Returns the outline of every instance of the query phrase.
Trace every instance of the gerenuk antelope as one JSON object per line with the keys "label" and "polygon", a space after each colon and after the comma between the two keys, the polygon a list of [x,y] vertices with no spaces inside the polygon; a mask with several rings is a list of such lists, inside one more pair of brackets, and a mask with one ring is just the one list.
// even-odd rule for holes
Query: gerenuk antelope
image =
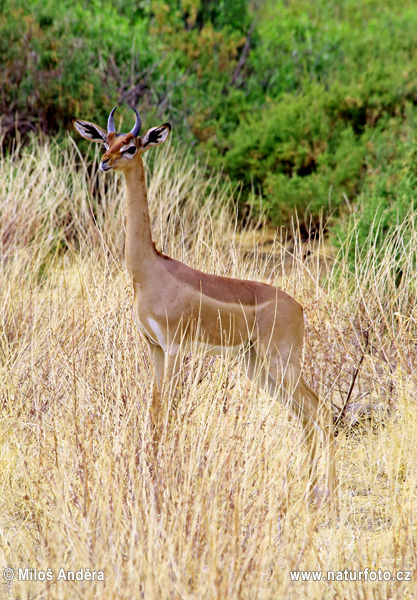
{"label": "gerenuk antelope", "polygon": [[318,397],[301,375],[301,359],[304,331],[303,307],[285,292],[265,283],[218,276],[201,272],[159,252],[153,243],[150,224],[145,176],[142,154],[152,146],[162,144],[168,137],[172,126],[168,123],[149,129],[144,135],[140,135],[142,121],[137,109],[135,125],[129,133],[116,133],[113,108],[109,116],[106,130],[88,121],[73,119],[73,125],[84,138],[104,145],[104,151],[99,168],[104,172],[118,170],[124,174],[127,188],[127,204],[125,261],[133,283],[133,310],[137,328],[146,341],[153,369],[152,419],[157,432],[164,422],[166,406],[175,386],[184,351],[201,346],[212,353],[219,354],[226,349],[237,351],[243,348],[248,377],[257,380],[272,397],[279,396],[301,423],[309,453],[309,476],[305,494],[316,493],[318,432],[322,432],[327,450],[327,475],[329,496],[333,495],[335,488],[335,471],[333,425],[331,410]]}

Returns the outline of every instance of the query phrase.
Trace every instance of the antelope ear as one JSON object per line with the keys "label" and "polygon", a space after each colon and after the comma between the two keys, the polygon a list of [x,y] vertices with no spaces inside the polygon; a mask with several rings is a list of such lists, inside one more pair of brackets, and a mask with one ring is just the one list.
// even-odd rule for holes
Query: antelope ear
{"label": "antelope ear", "polygon": [[141,143],[142,151],[146,151],[149,147],[161,144],[166,140],[171,130],[171,127],[170,123],[165,123],[163,125],[149,129],[145,135],[141,139]]}
{"label": "antelope ear", "polygon": [[80,134],[84,138],[92,141],[97,142],[103,143],[107,141],[107,132],[102,128],[90,122],[74,118],[72,122],[75,128]]}

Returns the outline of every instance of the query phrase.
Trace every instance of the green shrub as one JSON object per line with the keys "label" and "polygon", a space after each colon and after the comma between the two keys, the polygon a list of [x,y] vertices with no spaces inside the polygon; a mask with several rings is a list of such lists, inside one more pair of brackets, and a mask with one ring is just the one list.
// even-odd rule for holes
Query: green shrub
{"label": "green shrub", "polygon": [[40,128],[49,133],[55,133],[67,125],[73,114],[104,122],[114,103],[137,105],[165,117],[167,112],[181,123],[185,119],[186,127],[180,127],[180,133],[187,138],[194,124],[197,137],[205,126],[198,125],[213,105],[212,97],[219,98],[236,64],[239,49],[245,40],[242,33],[247,21],[246,0],[235,3],[227,0],[215,5],[191,0],[140,2],[101,1],[89,2],[63,0],[59,3],[46,0],[3,0],[0,21],[0,49],[2,60],[0,64],[0,109],[3,115],[2,129],[11,131],[17,122],[19,131]]}
{"label": "green shrub", "polygon": [[191,146],[191,160],[208,156],[209,167],[224,170],[234,183],[242,182],[241,206],[244,210],[249,198],[257,198],[275,224],[287,224],[296,211],[305,224],[318,219],[320,214],[333,218],[333,229],[341,218],[337,235],[346,235],[344,212],[357,206],[366,232],[366,205],[373,215],[377,205],[385,215],[387,186],[382,177],[390,171],[397,193],[390,192],[391,216],[398,210],[402,214],[413,201],[413,183],[396,180],[398,169],[413,169],[412,159],[407,157],[417,121],[417,10],[406,0],[264,0],[260,2],[253,0],[97,0],[88,3],[82,0],[2,0],[0,22],[0,104],[2,133],[40,128],[51,134],[64,130],[73,114],[104,124],[113,105],[120,105],[118,118],[131,123],[130,103],[143,111],[145,127],[160,118],[174,123],[174,141]]}
{"label": "green shrub", "polygon": [[[389,237],[396,242],[399,249],[403,250],[410,242],[417,229],[417,177],[415,173],[417,161],[417,149],[414,143],[404,143],[399,154],[392,161],[387,163],[385,169],[378,169],[370,173],[357,204],[353,206],[351,212],[338,221],[334,223],[332,233],[334,242],[339,245],[354,234],[358,242],[357,248],[362,249],[363,256],[369,251],[372,244],[380,258],[384,253],[385,240]],[[355,259],[355,254],[351,246],[349,258],[353,265]],[[403,225],[408,221],[408,229]]]}
{"label": "green shrub", "polygon": [[[253,191],[262,195],[272,221],[278,224],[287,223],[296,210],[303,221],[317,220],[323,209],[325,216],[337,215],[348,205],[354,204],[358,195],[364,194],[370,174],[386,167],[386,161],[403,154],[403,143],[414,131],[417,115],[417,72],[414,58],[417,52],[417,12],[407,3],[379,2],[367,2],[326,2],[309,3],[295,0],[284,4],[271,1],[258,29],[258,45],[252,52],[248,67],[248,97],[253,101],[252,110],[241,114],[240,121],[225,137],[217,134],[215,142],[206,145],[211,151],[211,165],[222,165],[233,178],[243,182],[243,199]],[[256,104],[264,92],[266,99],[256,111]],[[263,75],[263,80],[254,76],[256,66]]]}

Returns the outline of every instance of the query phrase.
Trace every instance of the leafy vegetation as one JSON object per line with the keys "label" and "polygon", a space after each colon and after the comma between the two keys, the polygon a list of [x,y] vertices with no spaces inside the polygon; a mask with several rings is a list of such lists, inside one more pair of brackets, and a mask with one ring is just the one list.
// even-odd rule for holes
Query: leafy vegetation
{"label": "leafy vegetation", "polygon": [[177,142],[191,146],[193,158],[209,155],[208,164],[215,169],[222,168],[233,181],[242,183],[241,215],[248,205],[265,210],[274,224],[288,224],[296,210],[302,223],[317,222],[322,211],[335,238],[349,236],[349,215],[361,220],[361,235],[366,239],[376,215],[381,215],[383,230],[404,218],[413,204],[415,189],[414,133],[417,120],[417,11],[412,0],[316,0],[224,0],[215,3],[208,0],[98,0],[92,1],[2,0],[0,23],[0,106],[3,132],[12,135],[16,125],[20,131],[40,128],[52,134],[65,128],[73,114],[104,123],[113,104],[125,104],[119,114],[131,120],[126,104],[140,105],[147,120],[163,118],[174,122]]}

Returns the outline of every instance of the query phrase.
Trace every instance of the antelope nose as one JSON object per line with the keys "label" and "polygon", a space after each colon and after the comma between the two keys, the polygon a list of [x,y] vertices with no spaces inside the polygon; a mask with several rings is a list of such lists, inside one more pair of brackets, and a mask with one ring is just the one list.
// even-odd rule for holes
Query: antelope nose
{"label": "antelope nose", "polygon": [[106,171],[110,171],[111,167],[108,163],[108,162],[103,160],[100,164],[100,169],[104,174]]}
{"label": "antelope nose", "polygon": [[109,159],[105,159],[101,161],[100,166],[99,166],[101,171],[105,172],[111,169],[112,168],[108,163]]}

